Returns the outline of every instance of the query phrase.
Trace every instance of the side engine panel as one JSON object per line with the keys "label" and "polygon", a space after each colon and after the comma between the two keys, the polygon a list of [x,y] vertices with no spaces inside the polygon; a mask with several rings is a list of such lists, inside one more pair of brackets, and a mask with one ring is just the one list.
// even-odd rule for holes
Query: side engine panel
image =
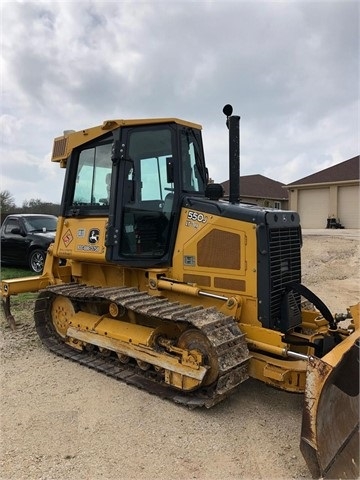
{"label": "side engine panel", "polygon": [[300,295],[291,291],[291,284],[301,282],[301,231],[298,214],[292,212],[273,210],[266,210],[256,207],[241,205],[217,204],[217,210],[211,209],[211,202],[197,200],[189,208],[186,203],[181,213],[174,255],[172,276],[181,282],[194,283],[208,291],[227,296],[237,295],[242,297],[241,322],[249,323],[284,332],[300,324]]}

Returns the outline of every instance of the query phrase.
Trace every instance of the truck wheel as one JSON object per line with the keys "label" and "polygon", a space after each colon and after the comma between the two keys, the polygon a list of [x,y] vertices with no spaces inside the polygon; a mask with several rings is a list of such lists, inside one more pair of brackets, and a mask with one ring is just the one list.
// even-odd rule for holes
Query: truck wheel
{"label": "truck wheel", "polygon": [[39,249],[35,249],[30,253],[29,260],[29,266],[32,271],[36,273],[41,273],[43,269],[45,261],[46,255],[46,254],[43,250]]}

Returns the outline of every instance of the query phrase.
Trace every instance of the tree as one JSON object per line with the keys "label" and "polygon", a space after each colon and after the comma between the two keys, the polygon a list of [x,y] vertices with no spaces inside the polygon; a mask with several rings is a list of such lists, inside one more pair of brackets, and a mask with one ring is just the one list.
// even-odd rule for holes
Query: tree
{"label": "tree", "polygon": [[28,200],[24,200],[22,205],[22,209],[25,211],[27,210],[31,211],[35,211],[37,209],[41,208],[44,204],[45,203],[40,200],[42,199],[32,199]]}
{"label": "tree", "polygon": [[57,216],[59,215],[60,207],[59,205],[47,202],[44,202],[40,199],[32,199],[28,200],[24,200],[22,206],[17,213],[31,213],[52,214]]}
{"label": "tree", "polygon": [[15,208],[16,207],[14,198],[8,190],[3,190],[5,191],[0,191],[0,202],[1,213],[5,214],[6,213],[12,213]]}

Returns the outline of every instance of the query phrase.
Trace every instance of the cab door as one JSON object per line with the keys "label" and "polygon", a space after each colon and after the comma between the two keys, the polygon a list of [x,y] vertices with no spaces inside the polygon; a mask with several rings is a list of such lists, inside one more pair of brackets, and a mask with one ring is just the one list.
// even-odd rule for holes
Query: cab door
{"label": "cab door", "polygon": [[144,267],[171,266],[181,208],[188,196],[203,196],[208,177],[204,159],[200,129],[172,121],[161,123],[157,122],[152,124],[121,128],[113,150],[113,174],[110,191],[110,210],[106,257],[108,261],[118,262],[123,265]]}
{"label": "cab door", "polygon": [[118,157],[113,160],[116,166],[110,194],[110,222],[107,248],[107,260],[119,261],[123,264],[134,264],[145,267],[169,264],[170,260],[171,240],[174,233],[174,207],[177,196],[178,187],[177,162],[178,151],[177,140],[177,127],[169,124],[122,128]]}

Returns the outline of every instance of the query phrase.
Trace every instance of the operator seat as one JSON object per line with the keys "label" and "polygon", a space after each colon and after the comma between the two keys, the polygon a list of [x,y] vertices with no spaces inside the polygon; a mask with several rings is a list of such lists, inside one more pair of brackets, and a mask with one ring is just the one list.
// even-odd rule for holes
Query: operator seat
{"label": "operator seat", "polygon": [[162,210],[167,219],[170,220],[171,215],[172,211],[173,202],[174,198],[174,194],[172,193],[168,193],[165,198]]}

